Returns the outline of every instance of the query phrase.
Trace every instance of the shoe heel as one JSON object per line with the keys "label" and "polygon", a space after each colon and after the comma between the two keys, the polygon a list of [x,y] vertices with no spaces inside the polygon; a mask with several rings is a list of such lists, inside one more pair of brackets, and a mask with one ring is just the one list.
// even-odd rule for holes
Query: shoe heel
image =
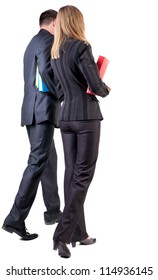
{"label": "shoe heel", "polygon": [[54,239],[53,244],[53,250],[57,250],[59,246],[60,242],[59,241],[55,241]]}
{"label": "shoe heel", "polygon": [[3,224],[2,229],[10,233],[13,233],[13,230],[11,228],[4,225]]}
{"label": "shoe heel", "polygon": [[72,247],[76,247],[76,242],[71,242],[72,246]]}

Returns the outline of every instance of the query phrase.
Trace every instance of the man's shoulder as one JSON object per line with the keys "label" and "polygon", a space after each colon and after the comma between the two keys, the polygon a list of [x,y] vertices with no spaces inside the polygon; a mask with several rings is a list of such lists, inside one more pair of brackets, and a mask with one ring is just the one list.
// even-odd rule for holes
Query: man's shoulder
{"label": "man's shoulder", "polygon": [[52,45],[54,38],[55,37],[46,30],[42,29],[35,35],[34,35],[28,44],[28,45],[26,49],[31,48],[34,46],[38,47],[39,48],[47,46]]}
{"label": "man's shoulder", "polygon": [[48,39],[53,40],[54,39],[54,35],[51,34],[51,33],[44,29],[40,29],[38,33],[34,35],[30,41],[31,44],[32,41],[41,40],[45,40],[46,38],[50,38]]}

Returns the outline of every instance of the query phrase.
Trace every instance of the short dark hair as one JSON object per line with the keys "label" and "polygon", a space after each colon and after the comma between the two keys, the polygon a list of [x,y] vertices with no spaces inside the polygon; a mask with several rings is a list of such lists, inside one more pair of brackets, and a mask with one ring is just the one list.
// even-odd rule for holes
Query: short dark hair
{"label": "short dark hair", "polygon": [[57,15],[57,11],[49,9],[50,10],[47,10],[41,13],[40,17],[39,18],[39,24],[40,26],[44,24],[48,25],[52,22],[51,21],[56,19]]}

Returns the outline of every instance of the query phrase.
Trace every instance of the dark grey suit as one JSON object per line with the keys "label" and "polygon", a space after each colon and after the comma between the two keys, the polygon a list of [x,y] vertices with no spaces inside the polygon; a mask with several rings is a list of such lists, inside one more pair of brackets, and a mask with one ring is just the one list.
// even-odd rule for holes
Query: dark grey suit
{"label": "dark grey suit", "polygon": [[65,201],[65,206],[62,217],[54,233],[54,240],[57,240],[69,243],[73,241],[80,241],[86,239],[88,236],[86,229],[83,206],[89,186],[93,178],[97,159],[100,135],[100,122],[103,118],[96,96],[87,94],[86,92],[88,85],[97,96],[105,97],[109,93],[106,85],[100,78],[97,66],[94,60],[92,53],[91,46],[81,41],[70,39],[65,43],[60,52],[60,59],[51,59],[51,64],[55,75],[58,79],[58,83],[61,87],[64,94],[64,100],[60,115],[60,127],[62,135],[65,158],[65,175],[64,179]]}
{"label": "dark grey suit", "polygon": [[[59,216],[60,210],[60,201],[58,193],[57,176],[57,156],[53,138],[54,131],[54,127],[58,127],[58,116],[60,108],[60,103],[55,93],[54,80],[53,72],[50,65],[50,53],[54,37],[46,29],[41,29],[38,34],[33,37],[26,49],[24,56],[24,96],[21,113],[21,125],[26,126],[30,144],[30,154],[28,160],[28,164],[25,170],[13,205],[9,214],[5,219],[4,224],[18,228],[23,228],[25,220],[29,212],[35,198],[37,190],[40,180],[41,180],[44,202],[47,210],[44,214],[44,219],[48,221]],[[38,62],[39,71],[43,80],[50,92],[39,92],[35,86],[36,66]]]}

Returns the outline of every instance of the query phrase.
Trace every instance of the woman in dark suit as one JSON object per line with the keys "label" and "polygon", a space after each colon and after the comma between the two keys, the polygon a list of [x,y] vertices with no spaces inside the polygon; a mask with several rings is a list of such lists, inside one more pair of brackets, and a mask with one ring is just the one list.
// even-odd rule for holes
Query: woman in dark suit
{"label": "woman in dark suit", "polygon": [[[56,21],[55,36],[51,54],[51,65],[57,80],[58,86],[62,90],[58,90],[57,93],[62,91],[64,96],[60,117],[60,126],[64,150],[65,162],[64,190],[65,200],[65,205],[62,217],[54,233],[53,239],[54,241],[54,250],[58,249],[58,252],[61,257],[70,257],[71,253],[67,246],[70,242],[74,247],[78,241],[84,245],[89,245],[95,243],[96,239],[89,237],[86,228],[83,207],[88,189],[93,177],[97,160],[100,135],[100,123],[103,118],[96,95],[103,97],[107,96],[110,90],[100,78],[97,66],[93,58],[91,47],[86,38],[84,32],[84,21],[83,16],[79,9],[73,6],[67,5],[59,9],[58,15]],[[86,93],[88,85],[94,94],[93,95]]]}

